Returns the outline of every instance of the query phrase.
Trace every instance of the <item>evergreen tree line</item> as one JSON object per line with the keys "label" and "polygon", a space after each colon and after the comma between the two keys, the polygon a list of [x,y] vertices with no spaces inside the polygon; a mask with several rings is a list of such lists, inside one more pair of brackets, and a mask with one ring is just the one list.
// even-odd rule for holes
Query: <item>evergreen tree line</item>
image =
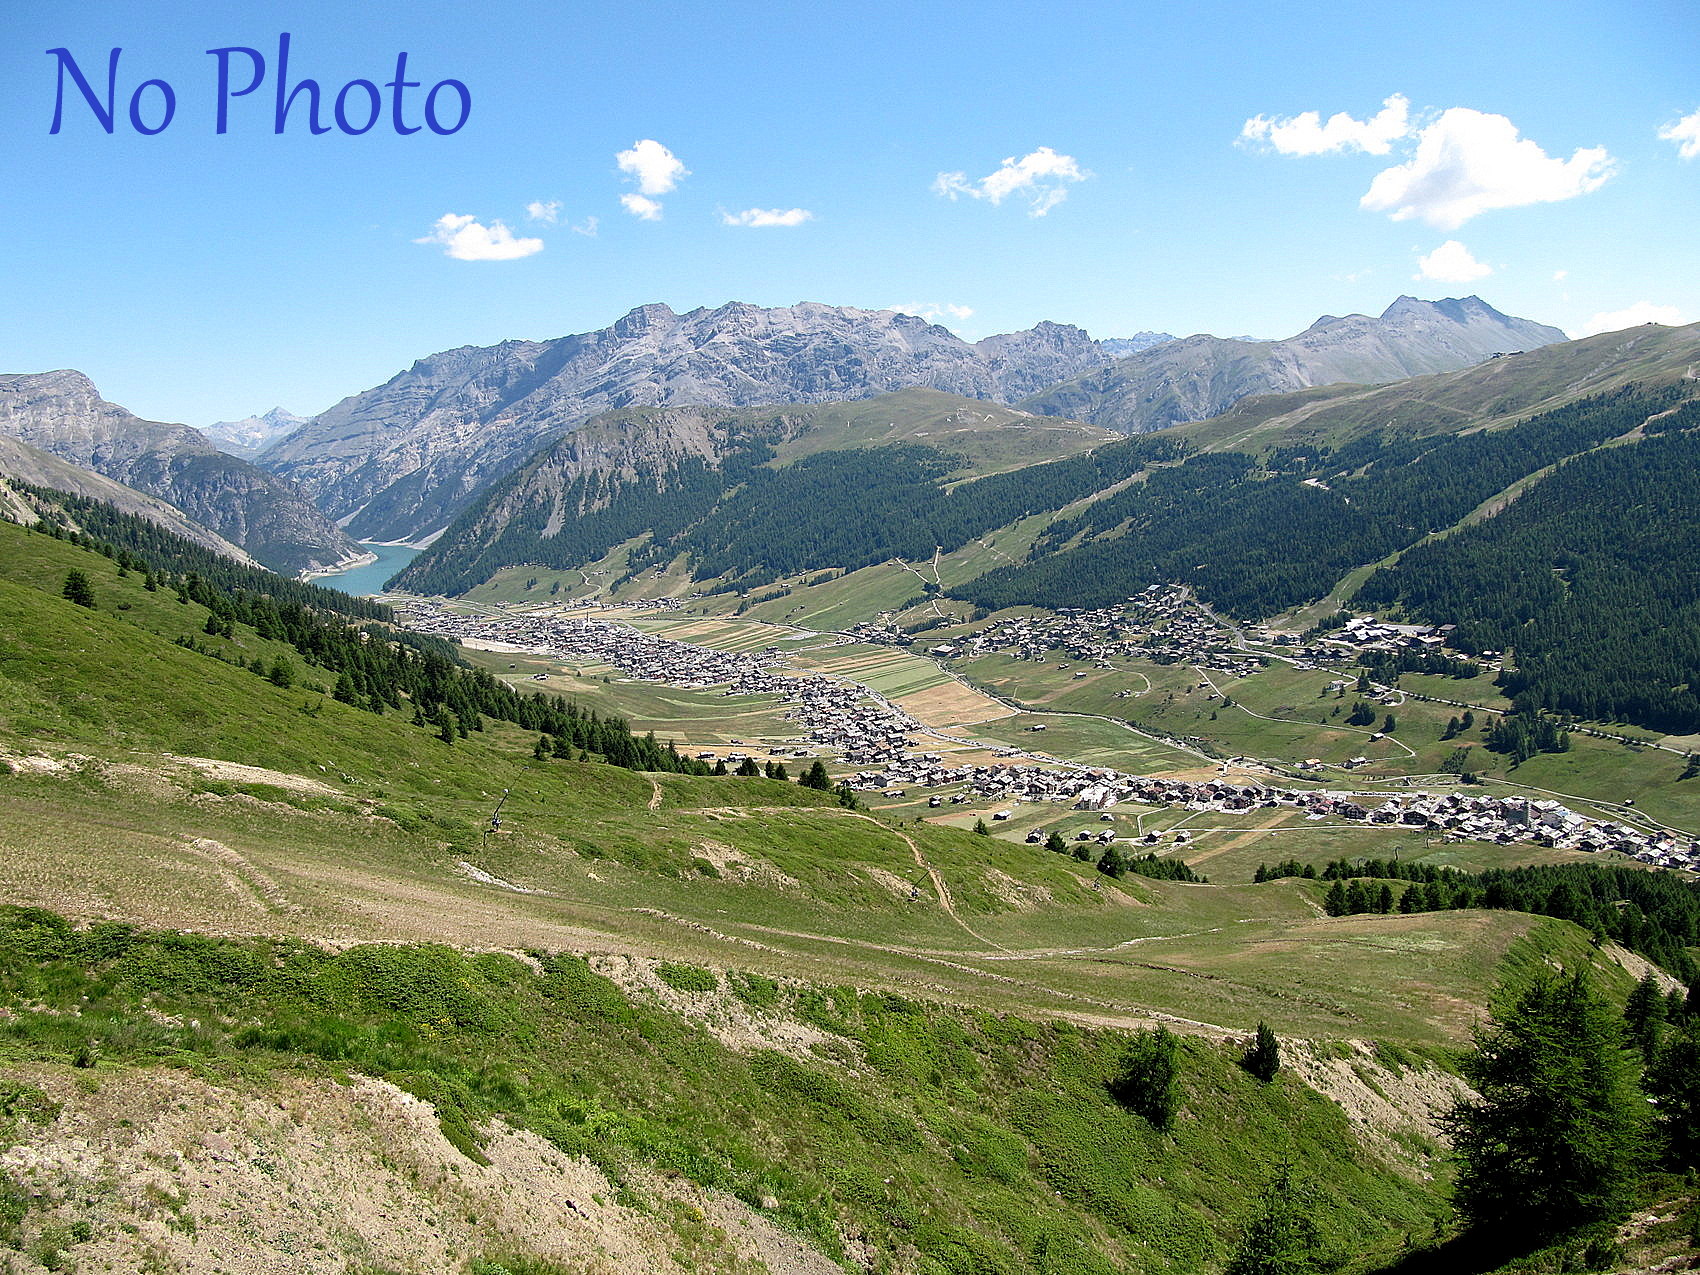
{"label": "evergreen tree line", "polygon": [[1512,756],[1518,764],[1540,753],[1563,753],[1570,749],[1569,732],[1561,725],[1534,712],[1520,711],[1503,715],[1485,728],[1483,745],[1490,751]]}
{"label": "evergreen tree line", "polygon": [[[1647,391],[1631,386],[1541,414],[1506,429],[1465,435],[1369,432],[1335,451],[1314,447],[1264,461],[1239,453],[1204,453],[1162,470],[1046,530],[1028,563],[996,569],[953,592],[992,608],[1019,604],[1104,606],[1158,583],[1186,582],[1214,607],[1253,620],[1323,596],[1349,568],[1386,556],[1458,521],[1483,501],[1524,476],[1626,431],[1676,400],[1677,389]],[[1272,473],[1269,463],[1290,467]]]}
{"label": "evergreen tree line", "polygon": [[[1124,480],[1152,461],[1177,459],[1187,448],[1182,439],[1144,438],[1115,442],[1079,455],[963,482],[946,492],[943,478],[961,468],[961,458],[913,443],[816,453],[790,465],[768,468],[783,433],[778,421],[755,426],[730,418],[719,427],[740,432],[715,465],[697,457],[639,464],[631,476],[594,472],[579,475],[557,499],[540,483],[527,486],[572,440],[551,444],[511,480],[496,485],[455,520],[449,531],[398,575],[395,582],[427,592],[461,593],[508,566],[525,564],[568,570],[596,560],[621,543],[649,533],[627,564],[633,573],[687,552],[699,580],[730,574],[745,588],[800,571],[832,567],[851,569],[896,557],[929,557],[937,546],[951,552],[979,535],[1033,512],[1052,510]],[[556,518],[557,507],[569,511],[564,523]]]}
{"label": "evergreen tree line", "polygon": [[[1648,958],[1682,981],[1694,980],[1700,969],[1688,949],[1700,943],[1700,884],[1673,873],[1610,865],[1570,864],[1491,869],[1478,874],[1399,860],[1337,859],[1324,866],[1319,878],[1332,883],[1323,904],[1330,915],[1396,911],[1404,913],[1470,908],[1511,910],[1568,919],[1602,939],[1610,939]],[[1316,878],[1318,874],[1291,860],[1271,866],[1259,865],[1255,882],[1288,877]],[[1396,893],[1391,882],[1414,883]]]}
{"label": "evergreen tree line", "polygon": [[[127,572],[186,575],[193,572],[224,590],[240,589],[351,618],[383,622],[394,621],[393,611],[386,605],[311,583],[289,579],[261,567],[246,566],[165,529],[147,519],[121,511],[104,502],[13,480],[11,485],[51,507],[37,510],[43,517],[34,529],[110,558]],[[72,530],[51,506],[58,506],[81,530]]]}
{"label": "evergreen tree line", "polygon": [[1485,650],[1505,651],[1510,665],[1497,682],[1518,707],[1563,712],[1590,720],[1627,722],[1672,734],[1700,731],[1700,429],[1700,409],[1686,408],[1656,423],[1668,427],[1635,445],[1609,448],[1567,461],[1496,516],[1406,552],[1395,565],[1372,574],[1354,600],[1362,607],[1400,607],[1416,618],[1457,623],[1450,643],[1467,654]]}

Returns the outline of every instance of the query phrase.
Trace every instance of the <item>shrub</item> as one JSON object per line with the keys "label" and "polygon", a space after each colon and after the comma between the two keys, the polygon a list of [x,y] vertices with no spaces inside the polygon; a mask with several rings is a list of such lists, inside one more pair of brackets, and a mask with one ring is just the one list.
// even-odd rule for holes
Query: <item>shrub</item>
{"label": "shrub", "polygon": [[655,969],[656,976],[675,990],[690,993],[706,993],[718,991],[720,987],[718,976],[711,970],[685,963],[661,962]]}

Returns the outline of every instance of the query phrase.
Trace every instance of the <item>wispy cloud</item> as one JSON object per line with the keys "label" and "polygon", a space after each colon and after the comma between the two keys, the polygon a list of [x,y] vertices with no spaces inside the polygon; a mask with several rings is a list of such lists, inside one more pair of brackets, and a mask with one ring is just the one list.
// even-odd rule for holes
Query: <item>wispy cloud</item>
{"label": "wispy cloud", "polygon": [[1373,117],[1361,121],[1343,112],[1332,115],[1324,123],[1319,111],[1309,111],[1287,118],[1257,116],[1245,121],[1240,137],[1242,141],[1263,143],[1281,154],[1308,155],[1353,150],[1379,155],[1387,154],[1393,142],[1409,134],[1409,99],[1397,94],[1386,98],[1381,110]]}
{"label": "wispy cloud", "polygon": [[1616,163],[1603,147],[1577,149],[1568,160],[1550,156],[1534,141],[1521,137],[1516,126],[1505,116],[1456,107],[1448,109],[1418,133],[1414,157],[1377,175],[1359,204],[1367,210],[1387,213],[1395,221],[1419,219],[1442,230],[1454,230],[1485,211],[1572,199],[1600,188],[1613,174]]}
{"label": "wispy cloud", "polygon": [[1430,253],[1418,259],[1419,272],[1416,278],[1449,283],[1467,283],[1493,273],[1493,267],[1475,259],[1467,247],[1457,240],[1448,240]]}
{"label": "wispy cloud", "polygon": [[1672,326],[1684,324],[1687,320],[1683,313],[1678,307],[1641,301],[1620,310],[1596,314],[1587,322],[1582,332],[1583,336],[1616,331],[1649,323],[1654,323]]}
{"label": "wispy cloud", "polygon": [[538,223],[552,225],[558,222],[562,206],[560,201],[532,201],[526,205],[526,215],[528,220]]}
{"label": "wispy cloud", "polygon": [[586,217],[583,222],[569,227],[572,233],[593,238],[597,236],[599,220],[594,214]]}
{"label": "wispy cloud", "polygon": [[420,244],[441,245],[448,257],[468,261],[496,261],[518,259],[540,252],[545,245],[540,238],[517,238],[504,223],[498,220],[486,225],[479,222],[474,215],[450,214],[440,217],[429,234],[413,241]]}
{"label": "wispy cloud", "polygon": [[1686,160],[1700,158],[1700,108],[1692,113],[1660,128],[1658,134],[1660,139],[1677,143],[1679,156]]}
{"label": "wispy cloud", "polygon": [[1031,217],[1041,217],[1066,199],[1068,187],[1092,176],[1071,156],[1061,154],[1049,147],[1040,147],[1023,157],[1005,157],[997,171],[977,180],[970,180],[962,171],[938,173],[933,185],[934,193],[953,199],[963,196],[985,200],[996,205],[1012,195],[1027,201]]}
{"label": "wispy cloud", "polygon": [[721,218],[724,225],[761,228],[766,227],[794,227],[813,219],[813,213],[803,208],[779,209],[765,209],[751,208],[738,213],[722,212]]}
{"label": "wispy cloud", "polygon": [[644,139],[636,142],[630,149],[617,152],[616,159],[620,171],[636,182],[638,192],[621,195],[621,202],[628,212],[644,220],[659,220],[662,214],[662,204],[653,197],[673,191],[689,171],[667,147],[652,139]]}

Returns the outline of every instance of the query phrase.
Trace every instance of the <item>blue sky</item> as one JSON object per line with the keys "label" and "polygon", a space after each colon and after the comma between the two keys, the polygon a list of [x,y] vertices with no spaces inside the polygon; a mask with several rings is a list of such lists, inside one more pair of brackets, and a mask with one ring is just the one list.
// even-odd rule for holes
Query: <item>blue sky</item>
{"label": "blue sky", "polygon": [[[1700,24],[1687,0],[1374,6],[1334,4],[732,3],[178,3],[11,0],[0,19],[1,372],[78,367],[110,398],[146,416],[201,424],[281,406],[310,414],[448,346],[561,335],[603,326],[638,304],[823,303],[925,310],[971,339],[1053,318],[1108,337],[1145,329],[1287,336],[1323,313],[1378,312],[1397,295],[1468,295],[1581,334],[1607,315],[1700,321]],[[405,49],[411,79],[463,81],[473,110],[458,133],[397,136],[386,114],[368,134],[309,136],[300,103],[284,136],[273,134],[274,54],[281,31],[292,34],[290,74],[335,90],[356,77],[384,83]],[[105,134],[72,86],[61,133],[50,136],[58,46],[103,86],[108,50],[121,46],[116,132]],[[230,106],[229,132],[214,132],[216,46],[260,49],[269,79]],[[156,137],[133,132],[123,104],[148,77],[174,87],[177,115]],[[158,118],[158,89],[143,93],[143,122]],[[405,106],[417,125],[422,89]]]}

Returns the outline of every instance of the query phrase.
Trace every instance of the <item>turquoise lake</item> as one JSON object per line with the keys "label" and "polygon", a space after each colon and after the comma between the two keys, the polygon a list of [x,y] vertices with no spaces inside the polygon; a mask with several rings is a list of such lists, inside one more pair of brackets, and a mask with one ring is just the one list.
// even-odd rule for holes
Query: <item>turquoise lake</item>
{"label": "turquoise lake", "polygon": [[381,592],[385,581],[412,561],[421,550],[412,547],[363,543],[360,547],[378,555],[378,561],[333,574],[317,577],[311,582],[356,596],[369,596]]}

